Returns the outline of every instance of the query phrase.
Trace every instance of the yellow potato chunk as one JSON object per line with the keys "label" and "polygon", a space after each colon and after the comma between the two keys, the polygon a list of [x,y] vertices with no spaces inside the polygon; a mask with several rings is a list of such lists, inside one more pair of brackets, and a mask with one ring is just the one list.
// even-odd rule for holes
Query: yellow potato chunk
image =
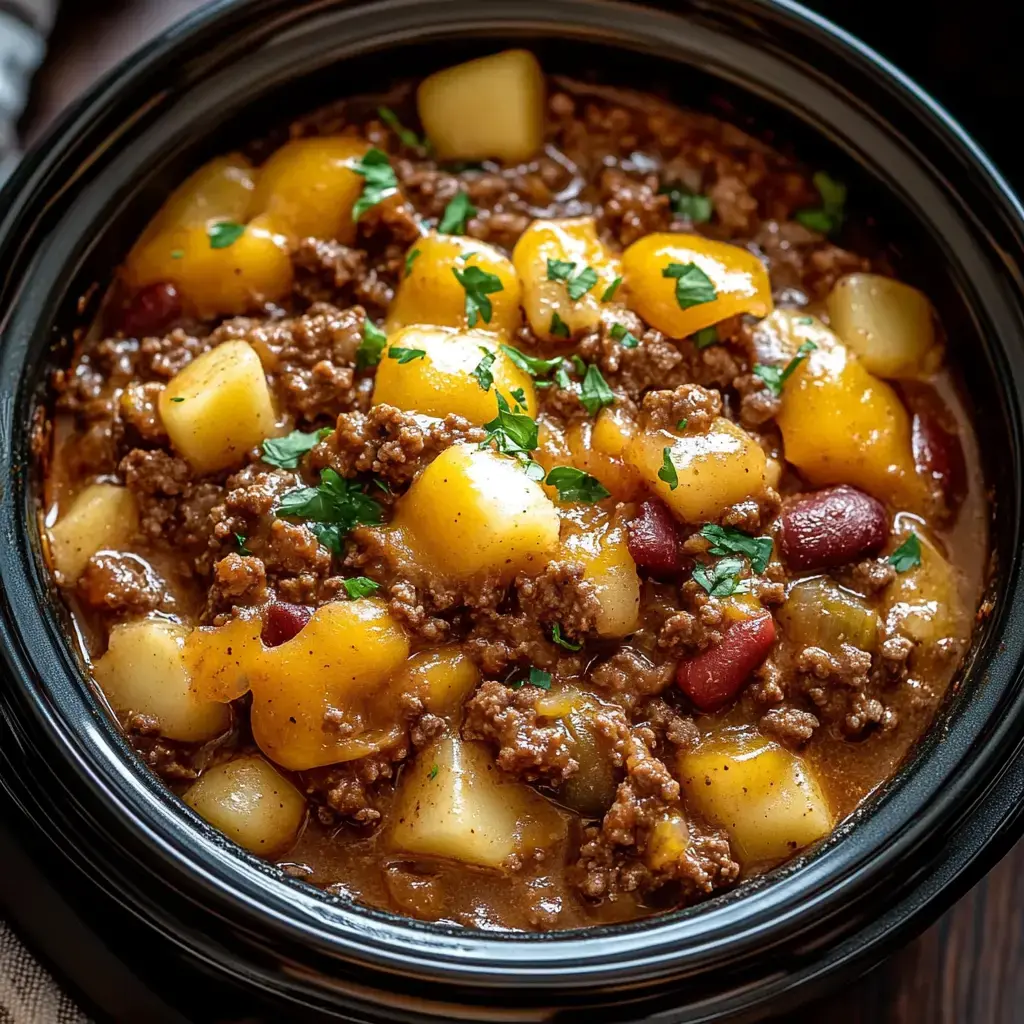
{"label": "yellow potato chunk", "polygon": [[206,770],[183,796],[183,801],[208,822],[244,848],[259,856],[270,857],[281,854],[293,845],[306,818],[306,800],[296,787],[261,757],[247,755]]}
{"label": "yellow potato chunk", "polygon": [[224,732],[231,721],[227,705],[199,698],[192,692],[183,657],[184,638],[188,631],[184,626],[161,619],[144,619],[116,626],[111,630],[107,652],[94,663],[93,676],[112,707],[121,715],[142,714],[154,717],[158,722],[161,735],[177,740],[195,742],[210,739]]}
{"label": "yellow potato chunk", "polygon": [[252,692],[251,722],[253,735],[261,750],[276,763],[290,770],[302,770],[363,756],[397,738],[400,707],[381,698],[387,693],[389,680],[409,655],[409,638],[389,614],[386,603],[374,597],[322,605],[299,634],[287,642],[264,651],[249,673]]}
{"label": "yellow potato chunk", "polygon": [[[521,390],[525,399],[522,409],[532,417],[538,409],[532,378],[512,362],[493,335],[477,331],[463,331],[439,327],[407,327],[392,334],[378,368],[374,383],[373,402],[440,418],[450,413],[461,415],[474,424],[482,425],[494,419],[498,412],[496,393],[500,392],[512,408],[518,403],[511,392]],[[494,357],[489,370],[494,382],[485,390],[472,372],[489,356]],[[396,358],[404,350],[422,351],[425,355],[407,360]]]}
{"label": "yellow potato chunk", "polygon": [[463,578],[496,573],[507,580],[519,572],[539,573],[559,548],[559,517],[554,505],[537,482],[528,477],[517,459],[469,444],[458,444],[449,448],[428,465],[397,504],[394,526],[407,537],[411,548],[418,553],[422,565],[443,575]]}
{"label": "yellow potato chunk", "polygon": [[184,646],[184,658],[193,691],[200,699],[229,702],[242,696],[250,690],[250,674],[259,663],[264,651],[260,638],[263,623],[258,616],[245,617],[239,616],[220,626],[195,628],[187,635]]}
{"label": "yellow potato chunk", "polygon": [[571,465],[597,478],[615,498],[622,501],[630,501],[638,497],[642,486],[636,468],[623,460],[624,451],[637,427],[627,420],[616,405],[601,410],[595,421],[587,419],[573,421],[565,437]]}
{"label": "yellow potato chunk", "polygon": [[919,507],[926,499],[925,487],[917,476],[912,455],[910,418],[898,395],[888,384],[872,376],[845,347],[838,345],[829,350],[813,350],[787,381],[782,392],[782,407],[776,418],[784,440],[785,455],[813,485],[849,483],[879,498],[909,508]]}
{"label": "yellow potato chunk", "polygon": [[780,861],[830,833],[834,818],[809,764],[777,743],[753,735],[728,732],[705,739],[697,749],[680,755],[677,769],[687,804],[712,823],[724,827],[730,835],[733,851],[744,868]]}
{"label": "yellow potato chunk", "polygon": [[276,419],[267,382],[259,358],[251,347],[243,341],[230,341],[208,351],[183,368],[160,394],[159,409],[163,424],[174,446],[199,473],[208,473],[240,464],[248,450],[276,433]]}
{"label": "yellow potato chunk", "polygon": [[[657,233],[640,238],[626,249],[622,258],[626,300],[631,308],[656,329],[673,338],[683,338],[729,317],[744,313],[765,317],[773,308],[770,282],[764,265],[754,254],[738,246],[709,240],[697,235]],[[704,301],[703,292],[695,288],[691,297],[679,295],[679,286],[702,276],[709,279],[715,296]],[[683,278],[668,276],[693,265],[699,272]]]}
{"label": "yellow potato chunk", "polygon": [[814,349],[831,350],[841,343],[836,335],[817,318],[801,311],[789,309],[777,309],[756,324],[753,330],[756,350],[760,361],[768,364],[784,366],[796,356],[801,346],[809,342]]}
{"label": "yellow potato chunk", "polygon": [[461,721],[463,704],[480,682],[480,674],[473,660],[456,644],[417,653],[401,668],[392,681],[391,690],[398,695],[415,695],[422,701],[427,711],[447,720],[456,727]]}
{"label": "yellow potato chunk", "polygon": [[598,507],[573,509],[563,517],[563,543],[567,560],[583,564],[584,578],[594,586],[601,608],[596,625],[598,634],[603,637],[621,637],[637,630],[639,622],[640,584],[635,563],[627,547],[627,516],[621,511],[612,515]]}
{"label": "yellow potato chunk", "polygon": [[801,647],[819,647],[833,654],[840,654],[842,645],[848,644],[865,651],[874,651],[877,645],[879,623],[877,614],[860,596],[840,587],[827,577],[820,577],[798,582],[790,589],[785,602],[777,613],[777,618],[789,638]]}
{"label": "yellow potato chunk", "polygon": [[[479,329],[512,337],[521,322],[520,302],[521,290],[519,278],[511,261],[495,247],[465,236],[440,235],[433,232],[413,244],[406,257],[406,268],[388,312],[385,328],[389,334],[403,327],[416,324]],[[485,308],[471,318],[467,309],[467,290],[456,274],[464,275],[469,267],[498,278],[500,290],[488,292],[485,297],[490,303],[490,316]]]}
{"label": "yellow potato chunk", "polygon": [[[682,521],[697,523],[715,519],[727,508],[741,501],[762,496],[765,489],[766,457],[762,449],[743,429],[723,417],[718,417],[706,434],[679,434],[662,429],[639,433],[629,444],[626,458],[639,472],[645,484],[659,496]],[[675,472],[677,486],[672,486],[670,473],[663,473],[666,449]],[[670,476],[668,482],[658,474]]]}
{"label": "yellow potato chunk", "polygon": [[417,105],[421,122],[439,160],[475,161],[492,158],[511,164],[529,160],[542,146],[546,97],[543,73],[535,57],[526,50],[511,50],[464,63],[433,74],[420,83],[417,93]]}
{"label": "yellow potato chunk", "polygon": [[683,861],[692,844],[686,819],[678,810],[667,811],[664,818],[656,823],[648,839],[644,859],[648,866],[654,871],[663,871]]}
{"label": "yellow potato chunk", "polygon": [[549,849],[565,840],[566,823],[555,807],[529,787],[501,773],[485,745],[449,737],[420,753],[413,764],[404,769],[394,807],[390,844],[394,849],[417,856],[434,857],[497,870],[509,870],[512,856],[528,857],[535,850]]}
{"label": "yellow potato chunk", "polygon": [[83,489],[76,497],[67,511],[48,532],[49,547],[55,569],[65,584],[74,583],[81,574],[90,558],[99,551],[124,546],[136,531],[138,521],[136,504],[132,493],[123,487],[110,484],[94,484]]}
{"label": "yellow potato chunk", "polygon": [[352,169],[352,164],[369,150],[368,142],[349,136],[327,136],[291,140],[273,153],[261,168],[252,207],[265,216],[274,229],[294,241],[310,236],[350,243],[355,237],[354,206],[363,189],[365,179]]}
{"label": "yellow potato chunk", "polygon": [[[533,332],[540,339],[553,342],[568,341],[574,336],[596,329],[600,322],[602,310],[601,297],[621,274],[620,261],[607,250],[599,238],[594,217],[581,217],[561,220],[534,220],[520,237],[513,252],[513,262],[522,284],[524,309]],[[575,300],[573,288],[582,288],[590,278],[572,284],[578,275],[585,273],[588,268],[596,273],[597,281]],[[573,264],[571,271],[550,266],[549,261]]]}

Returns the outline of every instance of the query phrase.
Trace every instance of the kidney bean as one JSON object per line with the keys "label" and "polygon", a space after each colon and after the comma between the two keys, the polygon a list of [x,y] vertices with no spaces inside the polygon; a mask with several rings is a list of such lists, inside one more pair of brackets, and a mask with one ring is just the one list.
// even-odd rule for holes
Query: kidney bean
{"label": "kidney bean", "polygon": [[889,522],[884,506],[874,498],[850,486],[842,485],[814,493],[789,506],[781,516],[780,549],[788,565],[794,570],[815,570],[845,565],[880,550],[889,534]]}
{"label": "kidney bean", "polygon": [[945,428],[938,418],[925,411],[914,414],[912,433],[913,452],[916,468],[922,473],[937,482],[948,507],[952,511],[958,506],[966,491],[966,465],[962,446],[959,437]]}
{"label": "kidney bean", "polygon": [[160,336],[176,320],[180,318],[182,311],[180,297],[176,287],[168,282],[157,282],[140,289],[121,312],[118,327],[125,336],[138,338]]}
{"label": "kidney bean", "polygon": [[776,632],[774,619],[770,613],[750,619],[736,622],[724,632],[721,643],[704,651],[695,657],[681,662],[677,670],[676,683],[699,710],[709,712],[718,710],[732,700],[754,670],[766,657],[774,644]]}
{"label": "kidney bean", "polygon": [[269,647],[274,647],[293,639],[312,618],[313,610],[307,607],[284,602],[273,602],[265,610],[261,635],[262,642]]}
{"label": "kidney bean", "polygon": [[627,544],[629,552],[638,567],[660,576],[676,574],[682,570],[682,560],[677,523],[665,503],[655,499],[649,499],[641,503],[637,514],[628,525]]}

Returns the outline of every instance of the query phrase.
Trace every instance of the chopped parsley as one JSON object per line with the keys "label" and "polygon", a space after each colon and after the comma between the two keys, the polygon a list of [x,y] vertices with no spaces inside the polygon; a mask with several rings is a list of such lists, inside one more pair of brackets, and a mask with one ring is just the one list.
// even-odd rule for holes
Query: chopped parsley
{"label": "chopped parsley", "polygon": [[[293,469],[297,468],[302,457],[314,447],[322,438],[324,431],[320,430],[308,432],[294,430],[286,436],[264,440],[262,447],[262,455],[263,461],[278,468]],[[325,428],[329,434],[329,428]]]}
{"label": "chopped parsley", "polygon": [[377,111],[380,118],[395,134],[405,146],[412,148],[422,148],[423,144],[415,132],[405,127],[392,109],[386,106],[378,106]]}
{"label": "chopped parsley", "polygon": [[503,291],[503,285],[499,277],[474,266],[466,266],[462,271],[452,267],[452,272],[466,292],[465,304],[468,326],[472,329],[481,318],[484,323],[490,323],[493,311],[491,302],[487,295]]}
{"label": "chopped parsley", "polygon": [[493,383],[493,379],[492,367],[495,361],[496,357],[495,353],[481,346],[481,351],[483,355],[480,361],[470,373],[476,379],[480,386],[485,392],[489,390]]}
{"label": "chopped parsley", "polygon": [[181,403],[185,401],[185,397],[178,396],[177,397],[173,397],[169,400],[174,403]]}
{"label": "chopped parsley", "polygon": [[317,487],[300,487],[282,495],[275,511],[276,516],[299,518],[309,521],[311,530],[325,547],[338,554],[342,552],[342,538],[353,528],[360,525],[376,525],[382,521],[383,511],[379,503],[367,496],[359,483],[342,478],[334,469],[328,467],[321,470],[320,483]]}
{"label": "chopped parsley", "polygon": [[527,403],[525,391],[522,387],[511,389],[510,393],[515,402],[520,406],[525,408]]}
{"label": "chopped parsley", "polygon": [[561,365],[554,371],[554,381],[557,387],[567,391],[571,389],[572,383],[563,365]]}
{"label": "chopped parsley", "polygon": [[389,495],[393,493],[390,486],[386,481],[376,477],[371,479],[371,484],[375,486],[385,493]]}
{"label": "chopped parsley", "polygon": [[595,415],[602,407],[613,404],[615,397],[597,366],[592,364],[586,367],[580,398],[580,402],[590,415]]}
{"label": "chopped parsley", "polygon": [[416,359],[425,357],[426,351],[422,349],[410,348],[397,346],[389,348],[388,355],[389,359],[397,360],[400,365],[406,364]]}
{"label": "chopped parsley", "polygon": [[238,533],[234,533],[234,537],[236,541],[239,553],[244,556],[248,556],[253,553],[247,548],[246,543],[247,538],[242,534]]}
{"label": "chopped parsley", "polygon": [[551,690],[551,674],[543,670],[531,667],[526,677],[508,683],[510,688],[517,689],[525,685],[531,685],[546,690]]}
{"label": "chopped parsley", "polygon": [[595,270],[588,265],[566,283],[569,297],[572,301],[577,301],[597,284],[599,279]]}
{"label": "chopped parsley", "polygon": [[736,528],[708,523],[700,531],[700,535],[711,542],[710,553],[714,555],[745,555],[750,561],[753,572],[759,574],[764,573],[771,556],[773,548],[773,540],[767,536],[754,537]]}
{"label": "chopped parsley", "polygon": [[677,425],[677,429],[680,431],[684,431],[688,423],[688,417],[684,417],[678,421]]}
{"label": "chopped parsley", "polygon": [[609,286],[605,290],[601,297],[602,302],[611,302],[623,280],[622,276],[617,276]]}
{"label": "chopped parsley", "polygon": [[755,364],[752,372],[763,381],[767,388],[775,397],[779,397],[786,382],[811,351],[817,349],[817,345],[812,341],[808,340],[800,345],[796,354],[784,368]]}
{"label": "chopped parsley", "polygon": [[574,467],[560,466],[552,469],[547,475],[545,483],[557,488],[559,501],[566,502],[595,503],[611,496],[609,491],[596,478]]}
{"label": "chopped parsley", "polygon": [[712,282],[705,272],[693,262],[684,264],[671,262],[662,270],[662,277],[676,280],[675,291],[676,302],[682,310],[713,301],[717,298],[717,293]]}
{"label": "chopped parsley", "polygon": [[623,347],[629,349],[636,348],[640,340],[623,325],[619,323],[614,323],[609,331],[612,339],[619,342]]}
{"label": "chopped parsley", "polygon": [[737,591],[739,579],[744,567],[744,563],[742,559],[735,557],[721,559],[712,566],[697,564],[693,570],[693,578],[711,597],[726,597]]}
{"label": "chopped parsley", "polygon": [[179,260],[183,258],[185,254],[183,249],[173,249],[170,254],[172,259]]}
{"label": "chopped parsley", "polygon": [[369,209],[390,197],[398,193],[398,181],[386,154],[375,146],[357,160],[351,162],[348,166],[364,179],[363,191],[353,206],[352,219],[357,222]]}
{"label": "chopped parsley", "polygon": [[208,227],[207,232],[211,249],[223,249],[231,246],[241,237],[245,230],[245,225],[232,221],[220,221]]}
{"label": "chopped parsley", "polygon": [[832,179],[826,172],[822,171],[814,174],[812,180],[821,198],[821,206],[816,208],[807,208],[795,212],[795,219],[806,228],[826,235],[839,231],[845,218],[845,205],[847,197],[847,189],[845,185]]}
{"label": "chopped parsley", "polygon": [[404,275],[407,279],[411,274],[413,265],[415,261],[421,254],[421,250],[418,248],[414,248],[406,256],[404,264]]}
{"label": "chopped parsley", "polygon": [[713,213],[713,205],[710,197],[697,193],[693,193],[681,185],[668,185],[662,187],[659,192],[668,196],[673,212],[677,215],[685,218],[695,224],[709,222]]}
{"label": "chopped parsley", "polygon": [[450,200],[446,206],[438,226],[438,231],[443,234],[454,235],[464,235],[468,221],[478,212],[467,193],[459,192]]}
{"label": "chopped parsley", "polygon": [[584,375],[587,369],[587,365],[579,354],[575,353],[570,357],[570,359],[577,373],[581,375]]}
{"label": "chopped parsley", "polygon": [[365,369],[378,365],[387,342],[387,334],[376,326],[368,316],[364,321],[362,327],[362,340],[356,352],[356,368]]}
{"label": "chopped parsley", "polygon": [[343,586],[349,598],[354,600],[359,598],[368,597],[380,589],[380,584],[366,577],[361,576],[343,580]]}
{"label": "chopped parsley", "polygon": [[904,542],[890,555],[888,561],[899,574],[921,565],[921,547],[919,539],[915,532],[911,532]]}
{"label": "chopped parsley", "polygon": [[439,772],[439,765],[436,763],[434,763],[428,772],[427,776],[429,780],[435,780]]}
{"label": "chopped parsley", "polygon": [[[493,442],[499,452],[525,458],[538,447],[538,425],[530,416],[518,411],[513,412],[504,396],[496,390],[498,413],[495,419],[483,425],[488,434],[480,446],[485,447]],[[516,410],[521,410],[522,406],[516,405]]]}
{"label": "chopped parsley", "polygon": [[699,350],[709,347],[719,342],[719,338],[716,326],[710,326],[697,331],[693,336],[693,340],[695,347]]}
{"label": "chopped parsley", "polygon": [[678,474],[676,468],[671,460],[671,450],[668,446],[663,449],[663,463],[662,467],[658,472],[658,478],[667,484],[670,490],[675,490],[678,486]]}
{"label": "chopped parsley", "polygon": [[563,636],[560,624],[556,622],[552,627],[552,641],[563,648],[570,651],[579,651],[582,647],[582,643],[570,641]]}
{"label": "chopped parsley", "polygon": [[552,335],[559,338],[568,339],[571,333],[569,327],[561,317],[557,311],[553,312],[549,330]]}
{"label": "chopped parsley", "polygon": [[502,344],[500,348],[516,366],[534,378],[545,378],[562,362],[562,357],[558,356],[546,359],[530,356],[508,344]]}
{"label": "chopped parsley", "polygon": [[575,262],[569,261],[559,260],[548,258],[546,262],[547,264],[547,279],[553,281],[567,281],[575,267]]}

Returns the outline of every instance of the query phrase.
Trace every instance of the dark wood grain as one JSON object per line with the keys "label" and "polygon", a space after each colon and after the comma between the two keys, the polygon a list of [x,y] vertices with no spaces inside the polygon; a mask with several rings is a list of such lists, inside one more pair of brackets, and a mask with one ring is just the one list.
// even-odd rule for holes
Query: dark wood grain
{"label": "dark wood grain", "polygon": [[[922,936],[865,977],[785,1020],[787,1024],[1017,1024],[1024,1021],[1024,843],[1018,845],[987,877]],[[170,23],[202,5],[201,0],[96,0],[87,4],[67,3],[49,58],[40,75],[36,97],[27,120],[27,134],[34,137],[69,100],[130,51]],[[828,8],[827,0],[813,6]]]}

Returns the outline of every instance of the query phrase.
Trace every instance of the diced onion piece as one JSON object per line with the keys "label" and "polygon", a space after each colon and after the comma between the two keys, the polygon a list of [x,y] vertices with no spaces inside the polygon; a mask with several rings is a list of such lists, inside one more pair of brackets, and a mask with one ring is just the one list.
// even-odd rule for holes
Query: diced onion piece
{"label": "diced onion piece", "polygon": [[866,651],[874,651],[877,645],[878,615],[858,596],[845,590],[827,578],[823,577],[798,582],[790,589],[786,601],[776,615],[787,636],[800,646],[816,646],[834,654],[839,654],[841,645],[848,644]]}
{"label": "diced onion piece", "polygon": [[293,845],[306,817],[306,800],[296,787],[262,758],[248,755],[208,769],[186,792],[183,799],[196,813],[237,843],[256,855],[269,858],[284,852]]}
{"label": "diced onion piece", "polygon": [[941,356],[936,340],[933,311],[928,299],[917,289],[889,277],[866,273],[846,275],[836,283],[826,301],[833,329],[856,354],[870,372],[884,378],[906,379],[928,375],[936,369]]}
{"label": "diced onion piece", "polygon": [[545,105],[545,86],[543,72],[535,57],[526,50],[512,50],[457,65],[431,75],[420,84],[417,93],[417,105],[421,123],[438,159],[473,161],[493,158],[511,165],[528,160],[540,150],[543,140]]}
{"label": "diced onion piece", "polygon": [[78,494],[67,511],[49,531],[49,545],[55,568],[65,584],[74,583],[81,574],[90,558],[100,550],[120,547],[126,543],[136,531],[138,518],[134,495],[124,487],[110,484],[95,484],[87,487]]}

